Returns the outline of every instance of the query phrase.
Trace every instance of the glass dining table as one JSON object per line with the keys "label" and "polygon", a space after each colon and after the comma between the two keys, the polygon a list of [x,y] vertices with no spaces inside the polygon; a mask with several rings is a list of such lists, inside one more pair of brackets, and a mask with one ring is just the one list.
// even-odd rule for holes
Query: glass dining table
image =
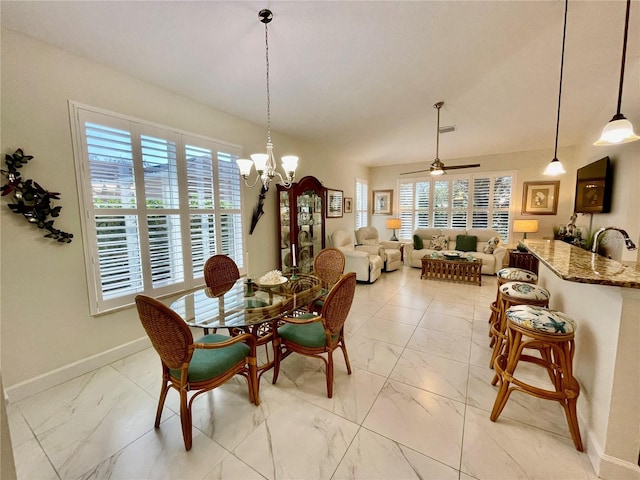
{"label": "glass dining table", "polygon": [[[266,285],[254,282],[243,277],[239,278],[231,288],[226,291],[214,291],[210,288],[206,287],[193,291],[178,298],[170,304],[170,308],[180,315],[188,326],[203,328],[207,334],[209,329],[229,329],[230,334],[249,333],[255,336],[258,346],[267,345],[271,340],[274,354],[280,343],[275,333],[280,317],[294,315],[296,311],[311,304],[321,296],[322,289],[321,280],[312,274],[299,274],[295,276],[284,275],[281,282],[275,285]],[[274,360],[269,357],[268,350],[265,364],[258,365],[259,379],[265,371],[273,367]]]}

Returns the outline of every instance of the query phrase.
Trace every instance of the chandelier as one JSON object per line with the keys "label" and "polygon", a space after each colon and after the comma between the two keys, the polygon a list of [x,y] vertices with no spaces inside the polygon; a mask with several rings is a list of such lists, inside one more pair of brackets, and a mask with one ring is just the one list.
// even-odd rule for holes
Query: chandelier
{"label": "chandelier", "polygon": [[[269,81],[269,57],[268,34],[268,24],[273,20],[273,15],[271,11],[267,9],[263,9],[258,14],[259,20],[265,25],[265,42],[267,109],[267,138],[266,153],[257,153],[251,155],[251,160],[247,159],[237,159],[236,162],[247,187],[254,187],[260,179],[264,191],[268,190],[272,180],[277,176],[282,184],[288,189],[293,181],[298,162],[298,157],[290,155],[281,157],[282,165],[285,174],[284,178],[276,169],[276,163],[273,154],[273,144],[271,138],[270,90]],[[248,180],[253,165],[258,173],[255,179],[251,184]]]}

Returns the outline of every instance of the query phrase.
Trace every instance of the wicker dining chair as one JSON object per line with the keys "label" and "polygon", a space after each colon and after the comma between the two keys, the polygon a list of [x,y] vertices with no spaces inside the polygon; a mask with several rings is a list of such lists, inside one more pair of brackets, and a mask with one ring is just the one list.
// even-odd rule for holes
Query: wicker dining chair
{"label": "wicker dining chair", "polygon": [[327,247],[323,249],[315,256],[313,270],[315,275],[321,279],[323,291],[322,296],[309,306],[309,310],[319,313],[321,310],[328,293],[344,273],[345,263],[345,256],[343,252],[336,248]]}
{"label": "wicker dining chair", "polygon": [[[173,387],[180,395],[180,415],[184,442],[186,450],[190,450],[192,445],[192,403],[196,397],[223,384],[237,374],[244,376],[248,380],[249,398],[252,403],[259,405],[257,382],[256,351],[256,341],[254,336],[248,333],[232,337],[215,334],[203,336],[195,342],[190,329],[178,314],[157,300],[143,295],[137,295],[135,300],[140,320],[144,328],[161,360],[163,378],[154,427],[159,428],[163,408],[168,391]],[[195,393],[189,397],[188,392]]]}
{"label": "wicker dining chair", "polygon": [[[344,356],[348,374],[352,373],[344,338],[344,325],[353,301],[356,283],[356,276],[355,272],[349,272],[341,277],[328,294],[319,317],[310,313],[297,317],[282,317],[283,325],[276,329],[280,345],[275,352],[273,380],[273,385],[277,382],[281,360],[295,352],[303,355],[320,358],[325,362],[326,372],[327,395],[331,399],[333,392],[333,379],[334,375],[333,352],[338,346],[342,351]],[[322,355],[327,353],[327,359]]]}
{"label": "wicker dining chair", "polygon": [[207,259],[204,268],[204,276],[206,285],[210,288],[214,296],[221,296],[233,287],[235,283],[240,277],[240,272],[234,260],[226,255],[215,255]]}

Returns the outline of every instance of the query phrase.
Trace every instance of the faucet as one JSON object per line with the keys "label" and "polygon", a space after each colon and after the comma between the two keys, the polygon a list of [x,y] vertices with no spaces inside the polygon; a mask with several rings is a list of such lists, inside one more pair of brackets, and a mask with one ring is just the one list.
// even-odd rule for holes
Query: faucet
{"label": "faucet", "polygon": [[631,239],[625,230],[618,227],[603,227],[598,230],[594,235],[593,239],[592,252],[597,254],[598,245],[598,241],[601,234],[608,230],[614,230],[620,232],[624,237],[625,242],[627,250],[636,250],[636,246]]}

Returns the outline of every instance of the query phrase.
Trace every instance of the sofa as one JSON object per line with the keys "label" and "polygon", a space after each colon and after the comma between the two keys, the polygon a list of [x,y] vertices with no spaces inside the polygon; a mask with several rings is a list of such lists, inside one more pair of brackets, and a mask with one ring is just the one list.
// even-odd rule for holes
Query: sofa
{"label": "sofa", "polygon": [[396,270],[402,266],[402,261],[401,242],[397,241],[388,241],[380,240],[378,232],[375,227],[368,226],[359,228],[355,232],[357,246],[355,251],[366,251],[370,253],[379,255],[383,261],[383,271],[388,272]]}
{"label": "sofa", "polygon": [[356,251],[353,239],[350,233],[345,230],[337,230],[330,235],[330,242],[333,247],[343,252],[345,256],[345,273],[352,272],[356,272],[356,280],[361,282],[372,283],[381,275],[383,267],[383,260],[379,255],[365,251]]}
{"label": "sofa", "polygon": [[[461,251],[466,254],[471,253],[474,257],[482,260],[481,274],[494,275],[502,268],[507,250],[501,242],[500,234],[496,230],[490,229],[462,229],[440,228],[419,228],[414,231],[414,242],[404,246],[404,261],[406,265],[417,268],[422,268],[421,259],[426,255],[430,255],[434,252],[451,251]],[[460,241],[461,250],[456,250],[456,242],[459,235],[464,237]],[[421,240],[422,248],[415,248],[419,245]]]}

